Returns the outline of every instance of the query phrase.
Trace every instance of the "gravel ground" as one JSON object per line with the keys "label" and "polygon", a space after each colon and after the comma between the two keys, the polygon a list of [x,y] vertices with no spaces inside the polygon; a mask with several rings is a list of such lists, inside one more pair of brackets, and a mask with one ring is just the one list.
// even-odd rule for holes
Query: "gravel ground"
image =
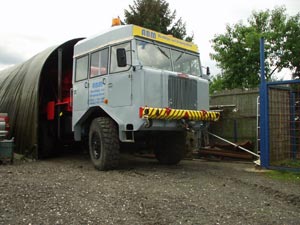
{"label": "gravel ground", "polygon": [[120,169],[113,171],[101,172],[94,169],[86,155],[66,155],[61,157],[44,161],[28,162],[18,162],[13,165],[0,165],[0,224],[126,224],[130,225],[153,224],[258,224],[300,224],[300,183],[273,180],[267,177],[265,173],[255,172],[253,164],[245,162],[211,162],[203,160],[185,160],[176,166],[161,166],[153,159],[140,158],[131,156],[123,156]]}

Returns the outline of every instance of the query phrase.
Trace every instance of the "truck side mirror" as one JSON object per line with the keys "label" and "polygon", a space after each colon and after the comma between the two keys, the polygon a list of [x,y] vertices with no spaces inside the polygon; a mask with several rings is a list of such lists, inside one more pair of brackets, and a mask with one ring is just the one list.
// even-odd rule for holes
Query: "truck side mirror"
{"label": "truck side mirror", "polygon": [[206,75],[209,76],[210,74],[210,68],[208,67],[206,67]]}
{"label": "truck side mirror", "polygon": [[118,67],[126,67],[127,65],[127,63],[126,52],[124,48],[118,48],[117,51],[117,59]]}

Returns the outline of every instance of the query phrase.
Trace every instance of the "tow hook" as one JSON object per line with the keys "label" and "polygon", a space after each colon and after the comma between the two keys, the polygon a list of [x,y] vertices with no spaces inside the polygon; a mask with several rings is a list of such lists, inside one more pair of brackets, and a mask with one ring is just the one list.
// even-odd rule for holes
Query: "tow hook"
{"label": "tow hook", "polygon": [[194,132],[192,121],[188,122],[184,119],[181,119],[181,126],[187,131]]}
{"label": "tow hook", "polygon": [[152,120],[147,117],[149,116],[144,116],[145,121],[144,126],[146,128],[150,128],[152,125]]}

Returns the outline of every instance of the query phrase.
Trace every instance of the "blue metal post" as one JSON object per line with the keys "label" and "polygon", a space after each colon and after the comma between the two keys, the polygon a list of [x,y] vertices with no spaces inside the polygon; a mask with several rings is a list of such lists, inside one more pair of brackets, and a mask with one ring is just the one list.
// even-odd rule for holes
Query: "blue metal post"
{"label": "blue metal post", "polygon": [[261,77],[260,90],[260,138],[261,166],[265,168],[269,168],[269,133],[268,126],[269,128],[268,117],[268,88],[265,77],[265,67],[264,63],[265,59],[264,54],[264,38],[260,38],[260,73]]}

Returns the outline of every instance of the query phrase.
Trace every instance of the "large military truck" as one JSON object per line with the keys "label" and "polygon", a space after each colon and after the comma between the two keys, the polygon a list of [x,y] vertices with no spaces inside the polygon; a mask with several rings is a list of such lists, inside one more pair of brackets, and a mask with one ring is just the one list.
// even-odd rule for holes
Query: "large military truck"
{"label": "large military truck", "polygon": [[208,78],[202,73],[197,46],[192,43],[134,25],[115,26],[109,30],[97,36],[79,41],[74,48],[73,75],[73,102],[72,124],[75,141],[88,140],[90,155],[95,167],[101,170],[113,168],[118,165],[119,153],[119,142],[133,143],[139,141],[144,141],[153,147],[155,155],[160,162],[166,164],[176,164],[183,158],[185,139],[185,129],[199,130],[204,125],[204,121],[217,120],[220,113],[209,111]]}
{"label": "large military truck", "polygon": [[51,155],[60,149],[58,145],[72,146],[75,142],[84,144],[89,150],[92,161],[97,169],[104,170],[115,168],[119,163],[120,146],[129,145],[130,149],[136,148],[137,144],[145,146],[153,150],[159,162],[166,164],[176,164],[182,159],[184,151],[186,130],[198,131],[205,127],[208,121],[215,121],[220,117],[218,112],[209,111],[208,78],[202,71],[197,45],[176,38],[134,25],[122,25],[112,27],[96,36],[84,39],[80,38],[70,40],[60,45],[51,47],[36,55],[22,64],[0,71],[0,110],[10,114],[11,136],[15,137],[16,151],[25,155],[39,158]]}

